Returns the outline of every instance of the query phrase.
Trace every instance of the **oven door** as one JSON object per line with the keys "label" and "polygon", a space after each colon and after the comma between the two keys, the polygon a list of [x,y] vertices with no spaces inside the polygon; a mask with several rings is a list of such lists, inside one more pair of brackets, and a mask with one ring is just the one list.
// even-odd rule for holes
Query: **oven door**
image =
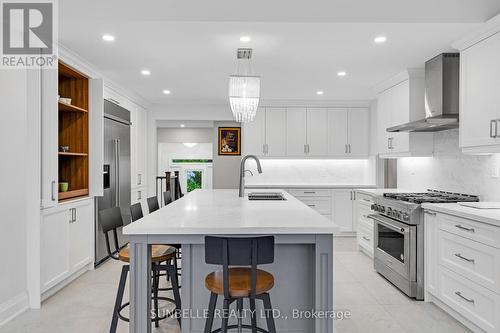
{"label": "oven door", "polygon": [[416,226],[410,226],[378,214],[373,214],[368,216],[374,220],[374,256],[394,271],[410,281],[416,280]]}

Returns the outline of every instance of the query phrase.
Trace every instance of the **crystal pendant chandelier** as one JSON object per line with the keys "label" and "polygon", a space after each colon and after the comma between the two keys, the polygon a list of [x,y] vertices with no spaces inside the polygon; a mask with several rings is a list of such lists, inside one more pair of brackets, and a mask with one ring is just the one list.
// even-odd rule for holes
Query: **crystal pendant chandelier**
{"label": "crystal pendant chandelier", "polygon": [[236,121],[241,123],[250,122],[254,120],[258,107],[260,95],[260,76],[251,75],[251,67],[250,61],[252,53],[252,49],[238,49],[237,52],[238,65],[237,74],[229,76],[229,99],[232,112]]}

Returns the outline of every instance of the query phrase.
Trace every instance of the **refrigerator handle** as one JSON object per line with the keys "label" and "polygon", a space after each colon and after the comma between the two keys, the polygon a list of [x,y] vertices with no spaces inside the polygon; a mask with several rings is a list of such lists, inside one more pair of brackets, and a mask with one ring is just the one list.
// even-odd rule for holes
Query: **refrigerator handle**
{"label": "refrigerator handle", "polygon": [[114,145],[115,173],[115,206],[118,207],[120,206],[120,176],[119,172],[120,168],[120,158],[119,160],[120,154],[120,140],[118,139],[114,139],[113,141]]}

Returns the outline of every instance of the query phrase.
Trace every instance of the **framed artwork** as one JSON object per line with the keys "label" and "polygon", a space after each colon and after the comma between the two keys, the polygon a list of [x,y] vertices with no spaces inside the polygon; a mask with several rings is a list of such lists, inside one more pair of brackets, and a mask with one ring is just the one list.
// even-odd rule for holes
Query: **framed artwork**
{"label": "framed artwork", "polygon": [[218,155],[241,155],[241,127],[219,127],[218,146]]}

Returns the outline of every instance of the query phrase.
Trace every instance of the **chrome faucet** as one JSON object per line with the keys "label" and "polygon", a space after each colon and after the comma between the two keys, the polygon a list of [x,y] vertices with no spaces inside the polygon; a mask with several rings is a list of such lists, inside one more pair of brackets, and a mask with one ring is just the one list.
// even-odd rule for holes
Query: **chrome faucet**
{"label": "chrome faucet", "polygon": [[258,173],[262,173],[261,165],[259,159],[254,155],[247,155],[243,157],[241,161],[240,172],[239,193],[239,197],[244,197],[244,193],[245,183],[244,179],[245,177],[245,166],[246,160],[250,158],[255,160],[256,161]]}

